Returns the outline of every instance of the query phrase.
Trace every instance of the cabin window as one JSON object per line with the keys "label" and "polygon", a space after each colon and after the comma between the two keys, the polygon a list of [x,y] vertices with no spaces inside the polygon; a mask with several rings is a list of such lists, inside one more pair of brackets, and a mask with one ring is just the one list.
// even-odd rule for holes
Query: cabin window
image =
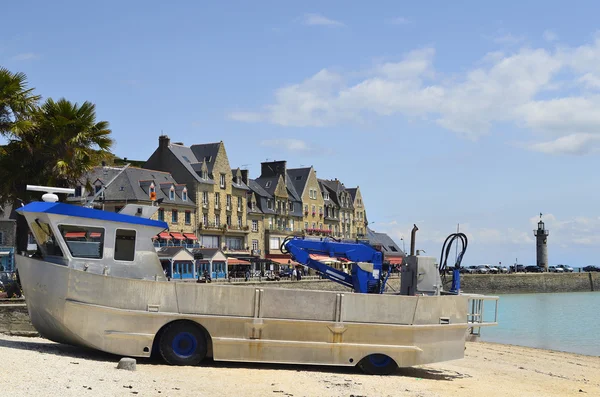
{"label": "cabin window", "polygon": [[102,259],[103,255],[104,237],[104,229],[100,228],[84,226],[64,225],[59,225],[58,228],[71,254],[75,258]]}
{"label": "cabin window", "polygon": [[136,231],[132,230],[117,229],[115,235],[115,240],[114,259],[122,261],[133,261],[135,257],[135,249]]}
{"label": "cabin window", "polygon": [[31,224],[31,228],[40,249],[43,255],[54,256],[58,256],[62,257],[63,254],[61,249],[49,224],[37,220]]}

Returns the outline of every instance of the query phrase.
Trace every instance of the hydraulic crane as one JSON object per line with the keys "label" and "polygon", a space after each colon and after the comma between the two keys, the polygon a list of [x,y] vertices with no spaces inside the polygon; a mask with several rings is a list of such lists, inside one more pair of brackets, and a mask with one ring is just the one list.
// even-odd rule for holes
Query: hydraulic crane
{"label": "hydraulic crane", "polygon": [[[319,272],[324,277],[352,289],[358,293],[374,293],[379,294],[383,293],[388,278],[382,275],[383,254],[366,243],[359,242],[355,243],[341,242],[329,238],[319,239],[311,239],[300,237],[293,237],[289,236],[281,243],[281,252],[290,254],[294,260]],[[351,275],[312,258],[310,254],[318,254],[336,258],[344,258],[353,263]]]}

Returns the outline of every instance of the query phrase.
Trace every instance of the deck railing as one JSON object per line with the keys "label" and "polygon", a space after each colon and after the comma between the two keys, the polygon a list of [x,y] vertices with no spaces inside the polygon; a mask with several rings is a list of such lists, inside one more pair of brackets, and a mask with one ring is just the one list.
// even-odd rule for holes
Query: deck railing
{"label": "deck railing", "polygon": [[[468,297],[468,304],[467,321],[469,325],[469,331],[470,335],[479,336],[481,335],[481,327],[494,326],[498,325],[498,308],[499,296],[488,296],[476,294],[462,294]],[[494,317],[493,321],[484,319],[484,315],[485,301],[492,301],[494,304]]]}

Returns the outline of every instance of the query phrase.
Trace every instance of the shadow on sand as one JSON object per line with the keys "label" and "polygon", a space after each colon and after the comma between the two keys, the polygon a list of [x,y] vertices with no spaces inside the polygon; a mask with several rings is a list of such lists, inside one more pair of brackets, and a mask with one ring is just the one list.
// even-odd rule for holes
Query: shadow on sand
{"label": "shadow on sand", "polygon": [[[50,354],[78,359],[85,359],[106,362],[112,362],[117,363],[122,356],[115,355],[91,349],[46,341],[28,341],[4,339],[0,337],[0,347],[12,349],[34,351],[44,354]],[[241,369],[293,371],[356,375],[363,373],[356,367],[286,364],[228,362],[218,362],[206,358],[200,366],[205,367],[227,369]],[[400,368],[389,376],[393,376],[449,381],[471,377],[469,375],[447,370],[437,370],[429,368],[409,367],[411,368]],[[154,357],[150,358],[136,358],[138,364],[145,365],[168,366],[159,358]]]}

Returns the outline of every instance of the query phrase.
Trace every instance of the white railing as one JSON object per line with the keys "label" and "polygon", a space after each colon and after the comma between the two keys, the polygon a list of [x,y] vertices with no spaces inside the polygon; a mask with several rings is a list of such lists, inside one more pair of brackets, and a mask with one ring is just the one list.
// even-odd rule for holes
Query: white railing
{"label": "white railing", "polygon": [[[481,336],[481,327],[494,326],[498,325],[498,308],[499,296],[488,296],[476,294],[461,294],[468,297],[468,304],[467,321],[469,325],[469,334],[476,336]],[[484,319],[484,305],[485,301],[493,301],[495,306],[494,309],[494,317],[493,321]]]}

